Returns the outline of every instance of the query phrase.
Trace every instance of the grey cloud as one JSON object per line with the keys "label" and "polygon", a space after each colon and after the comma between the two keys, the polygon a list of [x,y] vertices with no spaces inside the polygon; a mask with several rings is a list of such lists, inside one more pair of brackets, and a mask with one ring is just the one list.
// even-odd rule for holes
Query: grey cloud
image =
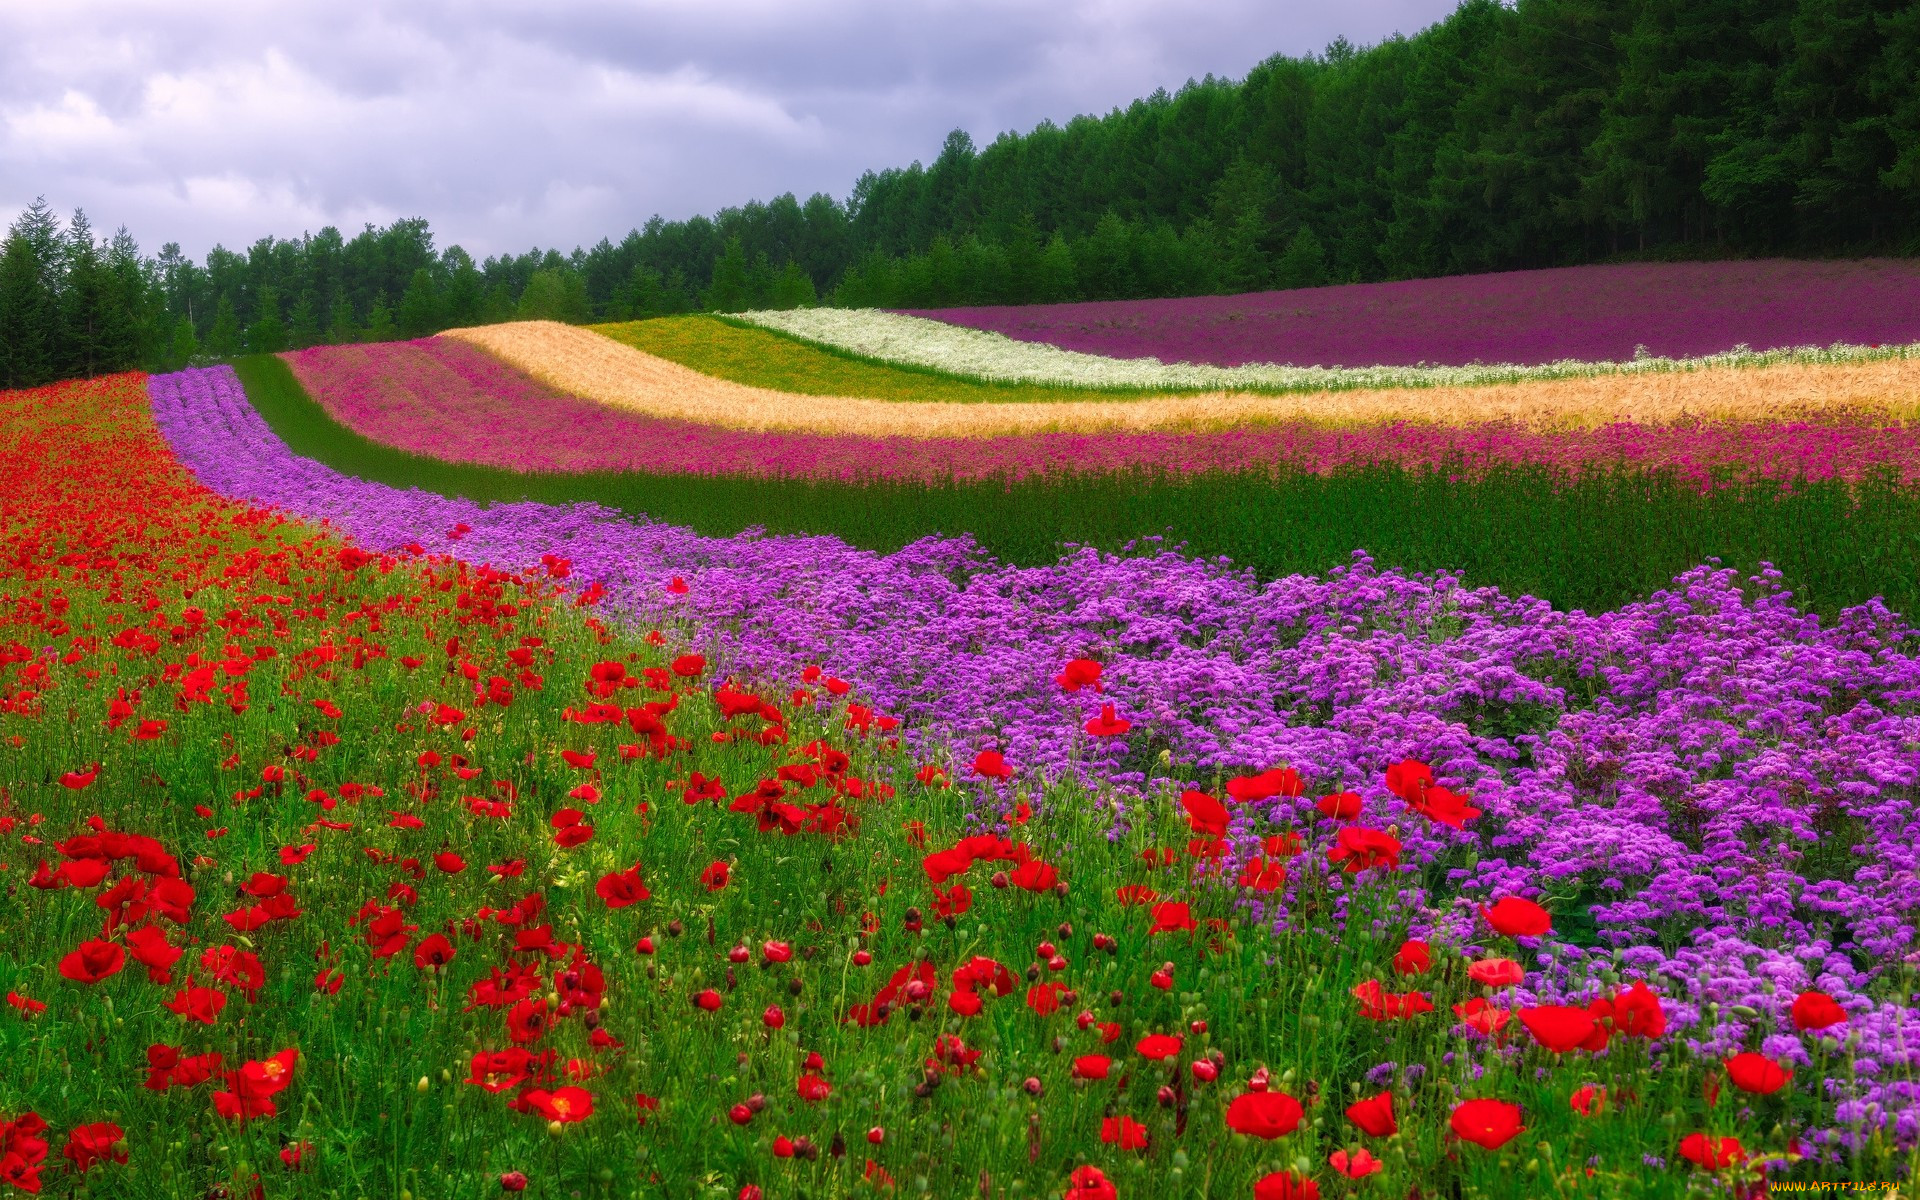
{"label": "grey cloud", "polygon": [[1449,11],[1447,0],[1356,0],[1347,4],[1176,0],[787,0],[639,0],[633,3],[377,0],[350,6],[316,0],[215,0],[168,6],[83,1],[0,7],[0,208],[12,213],[43,192],[59,208],[85,207],[98,226],[125,223],[149,248],[171,238],[198,256],[218,240],[236,248],[258,237],[425,215],[444,244],[459,242],[478,255],[617,237],[655,212],[677,218],[783,192],[846,194],[861,171],[931,158],[949,128],[964,127],[983,145],[1002,131],[1109,109],[1204,74],[1239,76],[1268,54],[1312,52],[1341,34],[1360,44],[1422,27]]}

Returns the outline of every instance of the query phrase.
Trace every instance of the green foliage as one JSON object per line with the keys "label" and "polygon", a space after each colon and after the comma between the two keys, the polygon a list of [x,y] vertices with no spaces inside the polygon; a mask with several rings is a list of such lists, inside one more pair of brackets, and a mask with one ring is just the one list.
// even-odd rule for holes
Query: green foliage
{"label": "green foliage", "polygon": [[737,237],[728,240],[722,253],[713,266],[710,286],[703,299],[704,307],[711,311],[730,312],[744,311],[754,305],[746,254],[741,242]]}
{"label": "green foliage", "polygon": [[286,348],[289,336],[286,324],[280,314],[277,296],[270,288],[261,298],[258,307],[259,316],[248,328],[246,334],[246,347],[248,354],[277,353]]}
{"label": "green foliage", "polygon": [[57,311],[53,292],[48,283],[51,264],[43,262],[33,239],[25,234],[17,223],[0,248],[0,387],[19,388],[38,385],[56,377],[54,368],[57,333]]}
{"label": "green foliage", "polygon": [[205,343],[206,352],[212,357],[221,359],[233,357],[241,351],[241,333],[236,310],[230,298],[222,297],[217,308],[216,315]]}
{"label": "green foliage", "polygon": [[575,272],[562,268],[538,271],[531,278],[518,303],[516,314],[520,320],[550,320],[571,323],[583,323],[592,319],[592,311],[586,295],[584,280]]}
{"label": "green foliage", "polygon": [[295,452],[359,477],[483,501],[592,501],[716,536],[759,526],[771,533],[830,533],[867,548],[888,552],[927,535],[972,533],[989,552],[1014,563],[1055,562],[1063,542],[1116,548],[1153,536],[1198,555],[1226,555],[1263,577],[1328,570],[1362,547],[1383,565],[1464,572],[1468,584],[1528,593],[1565,607],[1601,611],[1651,593],[1710,556],[1748,571],[1773,562],[1800,603],[1824,615],[1880,595],[1896,611],[1920,612],[1920,583],[1910,567],[1920,553],[1920,494],[1885,479],[1854,487],[1832,480],[1805,482],[1788,492],[1766,482],[1701,489],[1668,474],[1596,473],[1569,480],[1547,469],[1500,469],[1472,482],[1455,482],[1446,469],[1415,473],[1385,466],[1346,470],[1328,476],[1221,474],[1174,478],[1150,472],[933,485],[883,480],[856,482],[639,474],[528,474],[421,458],[373,442],[333,422],[276,358],[252,358],[236,364],[253,405]]}
{"label": "green foliage", "polygon": [[432,271],[423,266],[415,270],[403,297],[397,313],[397,325],[402,336],[411,339],[426,337],[446,327],[443,314],[444,308]]}

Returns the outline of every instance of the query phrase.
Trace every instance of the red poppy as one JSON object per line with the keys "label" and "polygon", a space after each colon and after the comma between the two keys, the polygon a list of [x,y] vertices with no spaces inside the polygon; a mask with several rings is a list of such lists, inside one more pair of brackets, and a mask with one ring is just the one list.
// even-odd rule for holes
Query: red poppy
{"label": "red poppy", "polygon": [[1519,963],[1509,958],[1490,958],[1476,960],[1469,965],[1468,972],[1469,978],[1475,982],[1494,988],[1499,988],[1517,985],[1524,980],[1524,972]]}
{"label": "red poppy", "polygon": [[436,933],[422,940],[415,948],[414,962],[418,969],[440,969],[453,961],[457,952],[451,943],[444,935]]}
{"label": "red poppy", "polygon": [[1344,1149],[1334,1151],[1329,1157],[1328,1162],[1336,1172],[1353,1179],[1361,1179],[1384,1170],[1384,1164],[1363,1147],[1350,1154]]}
{"label": "red poppy", "polygon": [[1197,926],[1191,914],[1189,905],[1184,902],[1164,902],[1154,905],[1152,912],[1152,924],[1148,932],[1155,934],[1169,932],[1194,930]]}
{"label": "red poppy", "polygon": [[1324,796],[1316,802],[1315,807],[1327,818],[1337,820],[1351,820],[1357,818],[1362,810],[1362,799],[1358,794],[1350,792],[1341,792]]}
{"label": "red poppy", "polygon": [[1666,1029],[1666,1017],[1657,995],[1642,981],[1635,981],[1631,988],[1615,993],[1611,999],[1614,1030],[1625,1036],[1653,1039],[1662,1036]]}
{"label": "red poppy", "polygon": [[1518,1014],[1522,1022],[1542,1046],[1555,1053],[1565,1053],[1578,1048],[1594,1034],[1595,1024],[1593,1017],[1586,1009],[1564,1006],[1541,1006],[1520,1009]]}
{"label": "red poppy", "polygon": [[1056,678],[1056,683],[1064,692],[1073,693],[1085,686],[1097,692],[1101,690],[1102,665],[1098,661],[1082,658],[1077,658],[1067,662],[1061,673]]}
{"label": "red poppy", "polygon": [[1398,1129],[1390,1091],[1384,1091],[1375,1096],[1355,1102],[1344,1111],[1347,1118],[1370,1137],[1387,1137],[1393,1135]]}
{"label": "red poppy", "polygon": [[1084,1165],[1074,1169],[1069,1178],[1069,1184],[1063,1195],[1063,1200],[1118,1200],[1117,1190],[1097,1166]]}
{"label": "red poppy", "polygon": [[1092,736],[1101,737],[1124,736],[1131,728],[1132,723],[1128,720],[1117,716],[1114,704],[1103,704],[1099,716],[1088,720],[1084,725],[1085,732]]}
{"label": "red poppy", "polygon": [[1335,846],[1328,851],[1329,862],[1343,864],[1346,872],[1355,873],[1374,867],[1397,868],[1401,845],[1399,841],[1387,833],[1359,826],[1346,826],[1339,831]]}
{"label": "red poppy", "polygon": [[537,1041],[546,1034],[549,1024],[547,1000],[527,997],[514,1002],[508,1011],[507,1020],[509,1036],[515,1043],[529,1043]]}
{"label": "red poppy", "polygon": [[62,1153],[73,1165],[77,1172],[84,1174],[97,1162],[106,1161],[124,1164],[128,1161],[127,1150],[115,1148],[124,1139],[124,1131],[116,1124],[109,1122],[78,1126],[72,1130]]}
{"label": "red poppy", "polygon": [[1086,1055],[1075,1059],[1072,1068],[1072,1075],[1077,1079],[1096,1080],[1106,1079],[1110,1073],[1111,1059],[1104,1055]]}
{"label": "red poppy", "polygon": [[1272,1140],[1292,1132],[1302,1121],[1303,1109],[1296,1099],[1285,1092],[1273,1091],[1249,1091],[1237,1097],[1228,1105],[1225,1118],[1227,1126],[1234,1131],[1267,1140]]}
{"label": "red poppy", "polygon": [[972,766],[973,771],[980,776],[1004,780],[1009,779],[1013,771],[999,751],[987,750],[978,754]]}
{"label": "red poppy", "polygon": [[1607,1096],[1605,1088],[1586,1083],[1569,1097],[1570,1107],[1584,1117],[1589,1117],[1599,1112],[1604,1108]]}
{"label": "red poppy", "polygon": [[648,899],[652,895],[641,879],[641,867],[637,864],[625,872],[611,872],[601,878],[596,885],[596,893],[610,909],[620,909]]}
{"label": "red poppy", "polygon": [[1117,1144],[1121,1150],[1145,1150],[1149,1141],[1147,1127],[1129,1117],[1123,1115],[1103,1118],[1101,1129],[1101,1142],[1109,1144]]}
{"label": "red poppy", "polygon": [[117,943],[93,939],[81,943],[79,947],[62,958],[58,968],[60,975],[70,980],[90,986],[117,973],[123,968],[126,957],[125,949]]}
{"label": "red poppy", "polygon": [[1426,788],[1432,785],[1434,777],[1429,766],[1416,760],[1406,759],[1389,766],[1385,773],[1385,782],[1389,791],[1397,797],[1409,803],[1415,802]]}
{"label": "red poppy", "polygon": [[1682,1139],[1678,1148],[1679,1155],[1703,1169],[1717,1171],[1745,1161],[1747,1153],[1737,1138],[1731,1136],[1716,1138],[1696,1131]]}
{"label": "red poppy", "polygon": [[1319,1200],[1321,1194],[1317,1183],[1288,1171],[1268,1173],[1254,1182],[1254,1200]]}
{"label": "red poppy", "polygon": [[1470,1099],[1457,1105],[1450,1116],[1449,1126],[1456,1136],[1490,1150],[1496,1150],[1525,1130],[1519,1105],[1493,1099]]}
{"label": "red poppy", "polygon": [[1769,1095],[1781,1089],[1791,1080],[1793,1072],[1767,1056],[1752,1052],[1744,1052],[1727,1060],[1725,1065],[1728,1078],[1740,1090],[1759,1095]]}
{"label": "red poppy", "polygon": [[1189,790],[1182,793],[1179,801],[1188,818],[1190,826],[1195,832],[1213,836],[1224,835],[1227,831],[1231,815],[1222,803],[1209,793]]}
{"label": "red poppy", "polygon": [[725,888],[729,882],[730,863],[723,861],[715,861],[703,870],[699,877],[699,883],[711,893]]}
{"label": "red poppy", "polygon": [[1496,932],[1509,937],[1539,937],[1551,931],[1551,919],[1547,911],[1534,902],[1513,896],[1506,896],[1492,905],[1481,908],[1481,913]]}
{"label": "red poppy", "polygon": [[1432,968],[1431,948],[1428,942],[1421,940],[1409,940],[1404,942],[1395,955],[1392,964],[1396,973],[1404,975],[1416,975],[1423,974]]}
{"label": "red poppy", "polygon": [[1417,991],[1405,993],[1388,993],[1378,981],[1368,980],[1354,987],[1351,992],[1360,1002],[1361,1014],[1368,1019],[1378,1021],[1408,1018],[1433,1011],[1433,1006],[1425,994]]}
{"label": "red poppy", "polygon": [[831,1085],[822,1077],[812,1074],[802,1074],[798,1079],[796,1088],[798,1096],[803,1100],[810,1102],[818,1102],[827,1099],[831,1092]]}
{"label": "red poppy", "polygon": [[520,1101],[528,1110],[536,1112],[547,1120],[564,1124],[582,1121],[593,1114],[593,1095],[583,1088],[568,1086],[550,1092],[535,1088],[522,1094]]}
{"label": "red poppy", "polygon": [[1848,1014],[1829,994],[1810,990],[1798,994],[1791,1008],[1791,1016],[1797,1030],[1804,1031],[1825,1029],[1848,1020]]}
{"label": "red poppy", "polygon": [[704,989],[692,996],[692,1002],[694,1006],[706,1012],[716,1012],[722,1007],[723,999],[720,993],[713,989]]}
{"label": "red poppy", "polygon": [[1161,1061],[1172,1058],[1180,1052],[1184,1040],[1177,1035],[1153,1034],[1142,1037],[1136,1044],[1136,1051],[1148,1060]]}
{"label": "red poppy", "polygon": [[706,662],[704,656],[697,654],[684,654],[675,658],[671,665],[672,673],[683,678],[694,678],[705,672]]}
{"label": "red poppy", "polygon": [[1275,891],[1286,883],[1287,875],[1286,867],[1260,856],[1255,856],[1248,859],[1238,878],[1239,885],[1263,893]]}

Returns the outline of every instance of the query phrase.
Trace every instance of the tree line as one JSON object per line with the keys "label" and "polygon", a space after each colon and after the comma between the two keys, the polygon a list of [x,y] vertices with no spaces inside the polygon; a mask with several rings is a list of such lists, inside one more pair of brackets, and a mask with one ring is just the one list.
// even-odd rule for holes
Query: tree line
{"label": "tree line", "polygon": [[197,264],[171,243],[146,258],[124,232],[98,240],[81,213],[64,226],[40,203],[13,224],[0,257],[0,385],[327,342],[421,336],[449,327],[535,316],[574,321],[820,303],[906,307],[1212,294],[1647,257],[1920,252],[1920,6],[1892,0],[1471,0],[1425,31],[1360,50],[1340,40],[1319,55],[1269,58],[1241,81],[1207,78],[1108,113],[1001,135],[983,149],[956,130],[931,162],[863,174],[845,200],[787,195],[677,222],[655,217],[617,243],[474,259],[458,246],[438,250],[425,220],[259,241],[237,253],[218,246]]}

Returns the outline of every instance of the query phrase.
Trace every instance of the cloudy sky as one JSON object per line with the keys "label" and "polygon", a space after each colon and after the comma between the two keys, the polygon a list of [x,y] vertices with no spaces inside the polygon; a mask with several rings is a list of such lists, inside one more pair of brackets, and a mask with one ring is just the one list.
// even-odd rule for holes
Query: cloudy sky
{"label": "cloudy sky", "polygon": [[673,219],[787,191],[845,196],[862,170],[931,159],[948,129],[963,127],[982,145],[1000,131],[1107,109],[1209,73],[1237,78],[1268,54],[1316,52],[1340,34],[1361,45],[1421,28],[1451,11],[1452,0],[636,0],[620,3],[488,0],[64,0],[57,4],[0,0],[0,213],[7,219],[41,193],[61,212],[83,206],[99,230],[125,223],[149,252],[171,239],[198,258],[217,241],[238,248],[260,237],[425,215],[442,245],[457,241],[478,255],[617,238],[655,212]]}

